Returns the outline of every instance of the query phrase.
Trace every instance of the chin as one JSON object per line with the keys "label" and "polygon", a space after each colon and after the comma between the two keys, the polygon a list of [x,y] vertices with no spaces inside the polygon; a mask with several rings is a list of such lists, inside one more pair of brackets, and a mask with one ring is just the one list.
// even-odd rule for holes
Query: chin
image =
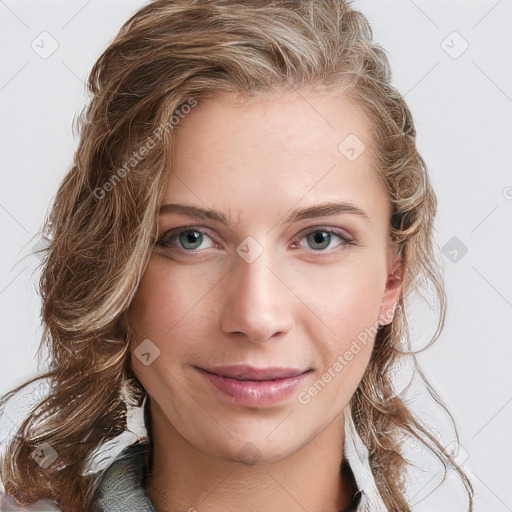
{"label": "chin", "polygon": [[220,444],[218,440],[206,440],[206,445],[195,447],[200,450],[207,453],[212,456],[231,462],[238,462],[248,467],[257,465],[274,463],[288,456],[292,453],[300,448],[299,446],[289,446],[283,445],[283,440],[277,436],[271,440],[255,436],[238,436],[234,435]]}

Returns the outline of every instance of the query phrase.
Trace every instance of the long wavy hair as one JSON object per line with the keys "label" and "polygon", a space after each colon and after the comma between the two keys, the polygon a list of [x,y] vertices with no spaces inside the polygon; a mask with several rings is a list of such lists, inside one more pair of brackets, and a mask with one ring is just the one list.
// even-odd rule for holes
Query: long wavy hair
{"label": "long wavy hair", "polygon": [[[392,212],[388,227],[404,264],[403,293],[393,321],[378,330],[371,360],[349,405],[356,428],[368,450],[371,469],[383,501],[391,512],[411,511],[406,491],[408,462],[403,449],[405,435],[431,450],[448,470],[454,470],[464,485],[472,511],[473,486],[453,455],[412,412],[402,397],[394,391],[392,373],[406,356],[403,347],[411,342],[407,319],[410,296],[428,286],[437,300],[436,329],[427,346],[438,338],[444,323],[446,304],[442,273],[432,232],[437,204],[424,161],[418,152],[413,118],[401,94],[392,86],[389,62],[383,49],[373,41],[368,19],[344,0],[255,0],[243,3],[231,0],[155,0],[142,7],[125,24],[94,65],[87,84],[91,97],[80,118],[80,140],[72,165],[59,188],[40,233],[48,245],[43,254],[40,284],[44,332],[38,352],[46,349],[49,362],[44,372],[7,393],[0,401],[2,413],[10,397],[29,384],[41,380],[49,384],[49,391],[30,411],[7,446],[0,463],[0,475],[6,491],[23,505],[47,497],[68,512],[88,511],[101,474],[88,471],[90,456],[127,429],[127,406],[140,406],[148,396],[130,367],[129,328],[126,315],[157,241],[157,213],[167,175],[172,165],[174,131],[188,111],[202,98],[214,96],[217,91],[233,91],[245,97],[267,96],[288,88],[315,85],[344,90],[372,122],[377,171],[388,189]],[[32,458],[35,447],[46,442],[59,454],[55,462],[43,470]],[[414,366],[435,401],[450,413],[417,364],[414,352]]]}

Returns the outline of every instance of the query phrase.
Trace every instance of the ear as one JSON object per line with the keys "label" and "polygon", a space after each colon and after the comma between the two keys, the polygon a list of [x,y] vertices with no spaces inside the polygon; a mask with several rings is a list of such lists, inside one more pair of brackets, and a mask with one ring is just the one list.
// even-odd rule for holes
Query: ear
{"label": "ear", "polygon": [[382,299],[378,323],[381,326],[391,323],[394,317],[395,311],[402,294],[402,286],[404,271],[404,265],[402,259],[397,255],[392,262],[388,271],[386,286],[384,292]]}

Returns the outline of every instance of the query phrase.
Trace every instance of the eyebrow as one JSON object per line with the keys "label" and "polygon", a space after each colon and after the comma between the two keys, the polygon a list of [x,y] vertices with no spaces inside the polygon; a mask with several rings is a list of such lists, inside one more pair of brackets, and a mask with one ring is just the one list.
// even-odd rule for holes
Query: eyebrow
{"label": "eyebrow", "polygon": [[[297,222],[302,220],[346,213],[358,216],[370,222],[369,216],[364,210],[349,202],[326,202],[299,209],[295,209],[284,218],[284,223],[290,223]],[[232,224],[223,213],[212,209],[207,209],[196,206],[173,203],[162,205],[159,210],[159,214],[170,213],[177,213],[200,219],[216,221],[226,225]]]}

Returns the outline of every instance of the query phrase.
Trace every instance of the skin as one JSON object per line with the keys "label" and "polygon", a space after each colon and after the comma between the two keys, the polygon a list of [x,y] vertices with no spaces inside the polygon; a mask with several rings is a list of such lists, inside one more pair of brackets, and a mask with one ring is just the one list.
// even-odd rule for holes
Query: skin
{"label": "skin", "polygon": [[[400,295],[401,269],[387,231],[391,209],[387,193],[376,172],[372,153],[371,124],[345,95],[304,87],[265,99],[259,97],[243,105],[234,93],[222,92],[213,98],[201,100],[176,129],[174,163],[161,204],[178,203],[219,210],[229,218],[229,225],[170,212],[159,215],[159,236],[177,228],[200,229],[204,237],[197,244],[177,236],[168,247],[156,246],[128,316],[136,334],[132,349],[148,338],[161,352],[148,367],[132,354],[133,371],[149,394],[154,452],[153,468],[146,482],[146,490],[158,508],[170,512],[191,510],[265,512],[335,512],[349,505],[354,488],[351,473],[340,472],[344,442],[344,410],[362,378],[371,354],[374,336],[306,405],[298,400],[299,392],[307,390],[326,373],[364,329],[389,323]],[[220,396],[193,366],[208,367],[242,363],[258,367],[281,366],[313,369],[297,392],[283,402],[265,407],[242,407]],[[365,212],[369,219],[348,212],[284,224],[283,219],[292,210],[327,201],[349,201]],[[350,134],[355,134],[367,147],[355,161],[349,161],[337,146]],[[263,252],[250,264],[235,251],[249,235],[259,243]],[[347,244],[334,233],[324,244],[319,237],[326,228],[351,236],[354,245]],[[254,465],[242,462],[245,443],[252,443],[258,458]],[[320,232],[317,239],[304,232],[314,226]]]}

